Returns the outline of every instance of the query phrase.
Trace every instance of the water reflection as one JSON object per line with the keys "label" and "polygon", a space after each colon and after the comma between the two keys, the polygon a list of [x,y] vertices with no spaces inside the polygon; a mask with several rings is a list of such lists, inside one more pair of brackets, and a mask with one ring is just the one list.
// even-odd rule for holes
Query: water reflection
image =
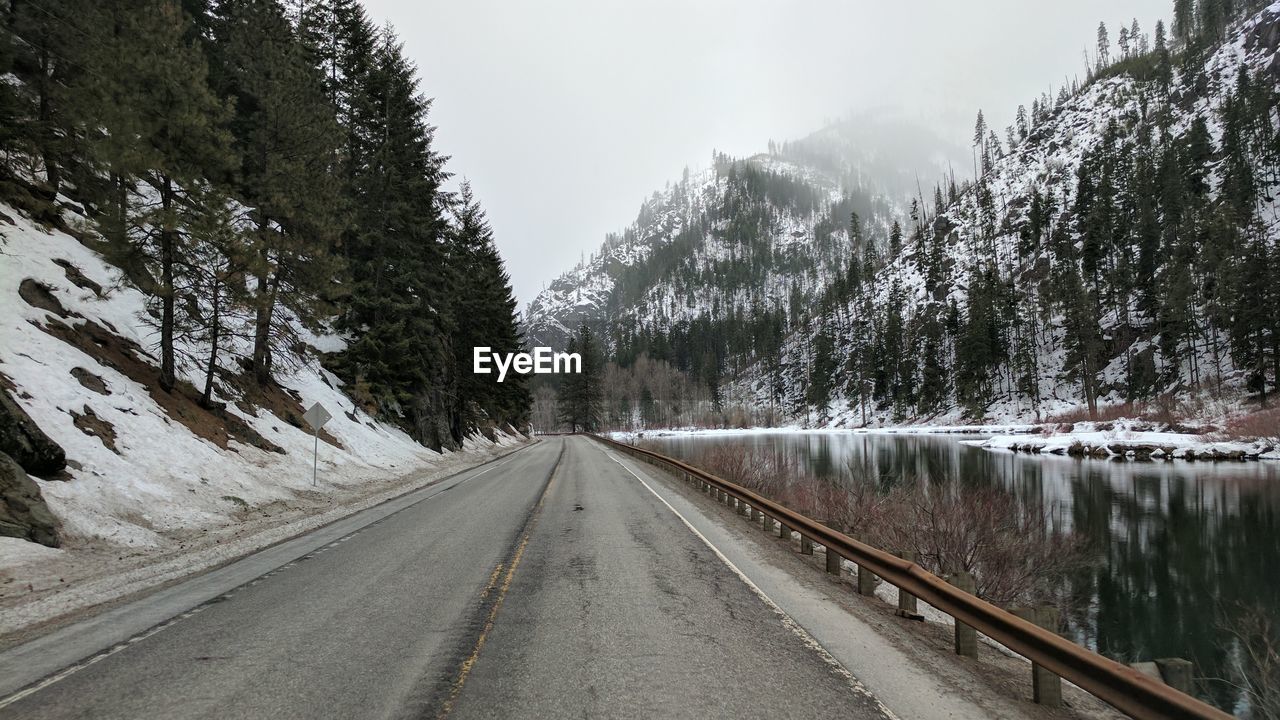
{"label": "water reflection", "polygon": [[1056,509],[1062,521],[1088,536],[1099,562],[1076,580],[1072,591],[1078,602],[1068,630],[1078,641],[1122,662],[1177,656],[1194,661],[1203,697],[1228,710],[1239,702],[1239,692],[1230,683],[1229,637],[1220,623],[1244,605],[1265,607],[1280,622],[1280,463],[1134,462],[996,453],[963,445],[960,437],[874,434],[782,433],[683,437],[673,436],[646,439],[662,452],[692,460],[717,443],[782,456],[816,480],[841,483],[874,483],[883,490],[910,477],[964,485],[997,483],[1023,500],[1044,503]]}

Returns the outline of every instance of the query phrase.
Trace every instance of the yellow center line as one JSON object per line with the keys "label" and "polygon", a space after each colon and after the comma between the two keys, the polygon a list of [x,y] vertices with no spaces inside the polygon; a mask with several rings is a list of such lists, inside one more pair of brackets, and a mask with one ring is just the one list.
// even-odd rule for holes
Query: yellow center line
{"label": "yellow center line", "polygon": [[[449,695],[443,703],[437,716],[439,720],[446,718],[453,709],[471,671],[477,661],[491,631],[522,558],[540,511],[555,479],[554,470],[535,506],[527,527],[511,558],[494,602],[487,616],[485,624],[481,631],[471,652],[460,666],[458,675],[451,687]],[[493,589],[497,579],[502,573],[505,564],[500,562],[495,568],[488,583],[481,593],[482,601]]]}

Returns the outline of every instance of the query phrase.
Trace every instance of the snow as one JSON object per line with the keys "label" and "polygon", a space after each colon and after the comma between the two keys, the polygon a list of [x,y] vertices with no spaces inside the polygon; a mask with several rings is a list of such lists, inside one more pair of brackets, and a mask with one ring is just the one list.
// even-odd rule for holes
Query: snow
{"label": "snow", "polygon": [[[62,521],[66,555],[103,550],[158,554],[201,546],[203,540],[258,518],[297,519],[413,484],[404,479],[472,464],[523,440],[499,434],[497,442],[471,438],[460,452],[440,454],[420,445],[399,429],[369,417],[341,392],[339,380],[319,367],[314,352],[277,374],[280,385],[298,394],[303,408],[320,401],[334,417],[325,427],[339,445],[319,442],[317,486],[311,487],[313,435],[264,410],[248,411],[236,406],[232,388],[221,388],[215,399],[226,402],[228,410],[285,452],[278,453],[231,441],[224,450],[168,416],[143,385],[39,327],[57,319],[50,313],[27,304],[19,295],[19,284],[28,277],[45,285],[72,316],[58,320],[75,328],[91,320],[154,354],[158,338],[146,321],[145,298],[97,253],[68,234],[40,228],[9,207],[0,205],[0,372],[16,385],[15,399],[43,431],[65,449],[69,462],[66,479],[35,478],[51,510]],[[114,428],[116,452],[75,426],[71,412],[83,413],[86,408]],[[0,570],[12,570],[46,556],[44,551],[7,541],[0,545]],[[55,260],[67,261],[103,289],[102,296],[73,284]],[[109,394],[103,395],[82,386],[70,373],[76,367],[101,377]],[[300,332],[316,350],[338,349],[343,338]],[[223,355],[228,369],[249,349],[239,340]],[[203,377],[198,368],[180,365],[180,374],[199,387]],[[205,355],[204,348],[181,348]]]}
{"label": "snow", "polygon": [[630,442],[638,439],[661,437],[716,437],[742,435],[785,434],[945,434],[978,435],[1008,434],[1012,437],[1027,433],[1038,432],[1040,426],[1024,424],[1006,424],[1002,425],[910,425],[902,426],[858,428],[826,427],[806,427],[799,425],[774,427],[728,428],[670,428],[635,431],[623,431],[608,433],[611,438],[620,442]]}
{"label": "snow", "polygon": [[1147,457],[1158,460],[1189,459],[1280,459],[1280,450],[1276,443],[1262,439],[1246,440],[1217,440],[1205,435],[1151,429],[1151,424],[1133,420],[1120,420],[1106,423],[1080,422],[1060,431],[1050,425],[1042,426],[1046,431],[1035,435],[1000,434],[980,440],[963,440],[959,442],[988,449],[1062,455],[1068,454],[1115,457]]}

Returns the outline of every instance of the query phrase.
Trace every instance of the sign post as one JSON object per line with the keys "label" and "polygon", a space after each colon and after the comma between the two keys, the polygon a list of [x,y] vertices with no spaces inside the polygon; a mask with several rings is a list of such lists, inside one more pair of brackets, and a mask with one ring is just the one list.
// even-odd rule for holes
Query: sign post
{"label": "sign post", "polygon": [[317,401],[307,410],[303,417],[313,429],[314,442],[313,453],[313,486],[315,486],[317,481],[318,457],[318,432],[332,417],[328,411]]}

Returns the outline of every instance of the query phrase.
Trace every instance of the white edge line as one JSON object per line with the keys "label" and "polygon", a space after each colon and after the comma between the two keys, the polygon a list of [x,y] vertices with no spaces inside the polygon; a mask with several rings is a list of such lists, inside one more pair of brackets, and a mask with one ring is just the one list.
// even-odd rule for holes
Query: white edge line
{"label": "white edge line", "polygon": [[731,569],[752,592],[756,595],[778,616],[785,627],[802,640],[805,645],[819,655],[821,659],[840,675],[845,678],[855,691],[871,699],[886,716],[894,720],[900,719],[873,694],[837,659],[833,656],[807,631],[773,600],[687,519],[635,472],[624,464],[610,452],[604,451],[607,456],[633,476],[666,507],[727,566]]}

